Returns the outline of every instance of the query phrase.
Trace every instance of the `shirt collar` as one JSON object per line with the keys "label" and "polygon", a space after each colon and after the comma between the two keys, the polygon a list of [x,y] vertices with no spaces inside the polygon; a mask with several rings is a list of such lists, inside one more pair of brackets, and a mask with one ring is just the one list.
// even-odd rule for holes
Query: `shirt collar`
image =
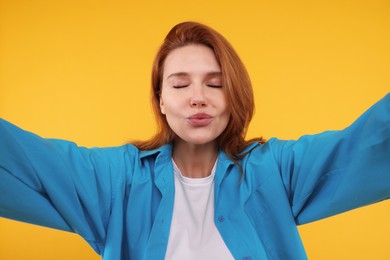
{"label": "shirt collar", "polygon": [[[162,157],[167,159],[171,159],[172,155],[172,143],[168,143],[156,149],[150,150],[144,150],[140,151],[140,159],[142,159],[146,157],[157,155],[158,157]],[[218,159],[223,161],[222,162],[227,166],[235,163],[229,158],[229,156],[222,150],[220,150],[219,153]],[[241,153],[242,154],[248,153],[249,152],[257,146],[260,144],[256,142],[254,142],[246,147]]]}
{"label": "shirt collar", "polygon": [[168,143],[156,149],[150,150],[141,150],[140,153],[140,159],[142,159],[146,157],[157,155],[158,157],[162,156],[170,158],[172,154],[172,144],[170,143]]}
{"label": "shirt collar", "polygon": [[[168,143],[156,149],[152,150],[144,150],[140,151],[140,160],[145,159],[150,156],[156,156],[156,165],[155,163],[156,177],[155,182],[158,187],[163,194],[167,191],[166,187],[173,186],[173,177],[172,154],[172,143]],[[222,149],[219,152],[215,175],[215,196],[218,197],[219,191],[219,187],[222,181],[225,177],[227,173],[229,168],[234,166],[235,163],[229,157]],[[245,148],[242,152],[242,154],[248,153],[258,145],[258,143],[252,143]],[[172,178],[169,178],[169,182],[167,183],[165,178],[166,174],[161,174],[166,172],[171,170],[172,174]],[[168,186],[165,185],[169,183]]]}
{"label": "shirt collar", "polygon": [[[233,164],[234,164],[234,160],[233,162],[226,153],[222,150],[220,150],[218,159],[225,161],[223,162],[228,165]],[[254,143],[249,144],[245,149],[244,148],[240,154],[244,154],[244,155],[248,153],[260,144],[258,142],[254,142]]]}

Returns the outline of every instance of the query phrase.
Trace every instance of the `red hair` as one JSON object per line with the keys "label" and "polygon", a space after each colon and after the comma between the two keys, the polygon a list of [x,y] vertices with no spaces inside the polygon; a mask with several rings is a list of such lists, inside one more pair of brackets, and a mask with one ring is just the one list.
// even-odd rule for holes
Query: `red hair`
{"label": "red hair", "polygon": [[264,143],[264,139],[260,137],[247,141],[245,139],[246,134],[249,124],[254,113],[254,100],[252,87],[250,78],[244,65],[235,51],[228,41],[219,33],[213,29],[205,25],[194,22],[185,22],[175,25],[169,32],[157,53],[153,64],[152,73],[152,105],[158,126],[158,131],[156,135],[149,140],[133,142],[133,144],[142,150],[148,150],[155,149],[165,144],[173,141],[176,135],[169,126],[165,116],[160,112],[160,97],[162,85],[164,61],[171,51],[184,46],[192,44],[200,44],[208,47],[212,49],[221,68],[224,88],[227,105],[231,114],[230,119],[226,128],[218,138],[218,142],[219,146],[229,157],[235,161],[243,157],[242,150],[251,143],[255,142]]}

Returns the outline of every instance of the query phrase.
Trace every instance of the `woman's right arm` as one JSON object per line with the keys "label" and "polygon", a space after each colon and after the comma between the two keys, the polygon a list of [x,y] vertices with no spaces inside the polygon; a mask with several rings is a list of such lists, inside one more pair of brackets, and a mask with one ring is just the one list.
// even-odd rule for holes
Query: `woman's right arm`
{"label": "woman's right arm", "polygon": [[132,162],[134,155],[129,155],[129,151],[127,146],[112,148],[98,148],[88,149],[67,141],[52,139],[45,139],[21,129],[5,121],[0,118],[0,216],[7,218],[54,228],[78,233],[92,245],[97,251],[104,244],[106,232],[111,210],[111,204],[119,183],[131,183]]}

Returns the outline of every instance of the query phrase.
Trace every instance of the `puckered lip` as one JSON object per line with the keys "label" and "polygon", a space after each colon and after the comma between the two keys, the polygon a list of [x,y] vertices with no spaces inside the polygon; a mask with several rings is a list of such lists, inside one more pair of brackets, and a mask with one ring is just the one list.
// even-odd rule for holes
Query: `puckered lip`
{"label": "puckered lip", "polygon": [[188,117],[188,119],[208,119],[212,118],[212,116],[206,113],[198,113],[194,114]]}
{"label": "puckered lip", "polygon": [[213,116],[210,115],[206,113],[197,113],[187,117],[187,120],[191,126],[196,127],[202,127],[206,126],[213,121]]}

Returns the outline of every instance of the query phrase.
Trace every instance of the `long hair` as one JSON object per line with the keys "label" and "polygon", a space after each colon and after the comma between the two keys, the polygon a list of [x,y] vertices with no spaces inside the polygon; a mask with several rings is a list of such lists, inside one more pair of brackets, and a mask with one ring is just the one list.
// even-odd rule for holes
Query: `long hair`
{"label": "long hair", "polygon": [[264,139],[260,137],[247,141],[245,139],[246,134],[249,124],[254,113],[254,100],[252,87],[250,79],[246,69],[239,57],[229,42],[219,33],[213,29],[205,25],[194,22],[183,22],[175,26],[170,30],[158,51],[153,64],[152,73],[152,86],[151,90],[152,106],[157,122],[158,130],[155,136],[146,141],[137,141],[132,143],[142,150],[148,150],[155,149],[165,144],[173,141],[176,136],[169,126],[165,116],[160,112],[160,96],[162,88],[164,61],[172,50],[192,44],[200,44],[208,47],[212,49],[221,68],[222,74],[222,79],[228,108],[231,115],[227,126],[217,139],[219,147],[235,162],[244,156],[242,152],[249,144],[254,142],[265,143]]}

